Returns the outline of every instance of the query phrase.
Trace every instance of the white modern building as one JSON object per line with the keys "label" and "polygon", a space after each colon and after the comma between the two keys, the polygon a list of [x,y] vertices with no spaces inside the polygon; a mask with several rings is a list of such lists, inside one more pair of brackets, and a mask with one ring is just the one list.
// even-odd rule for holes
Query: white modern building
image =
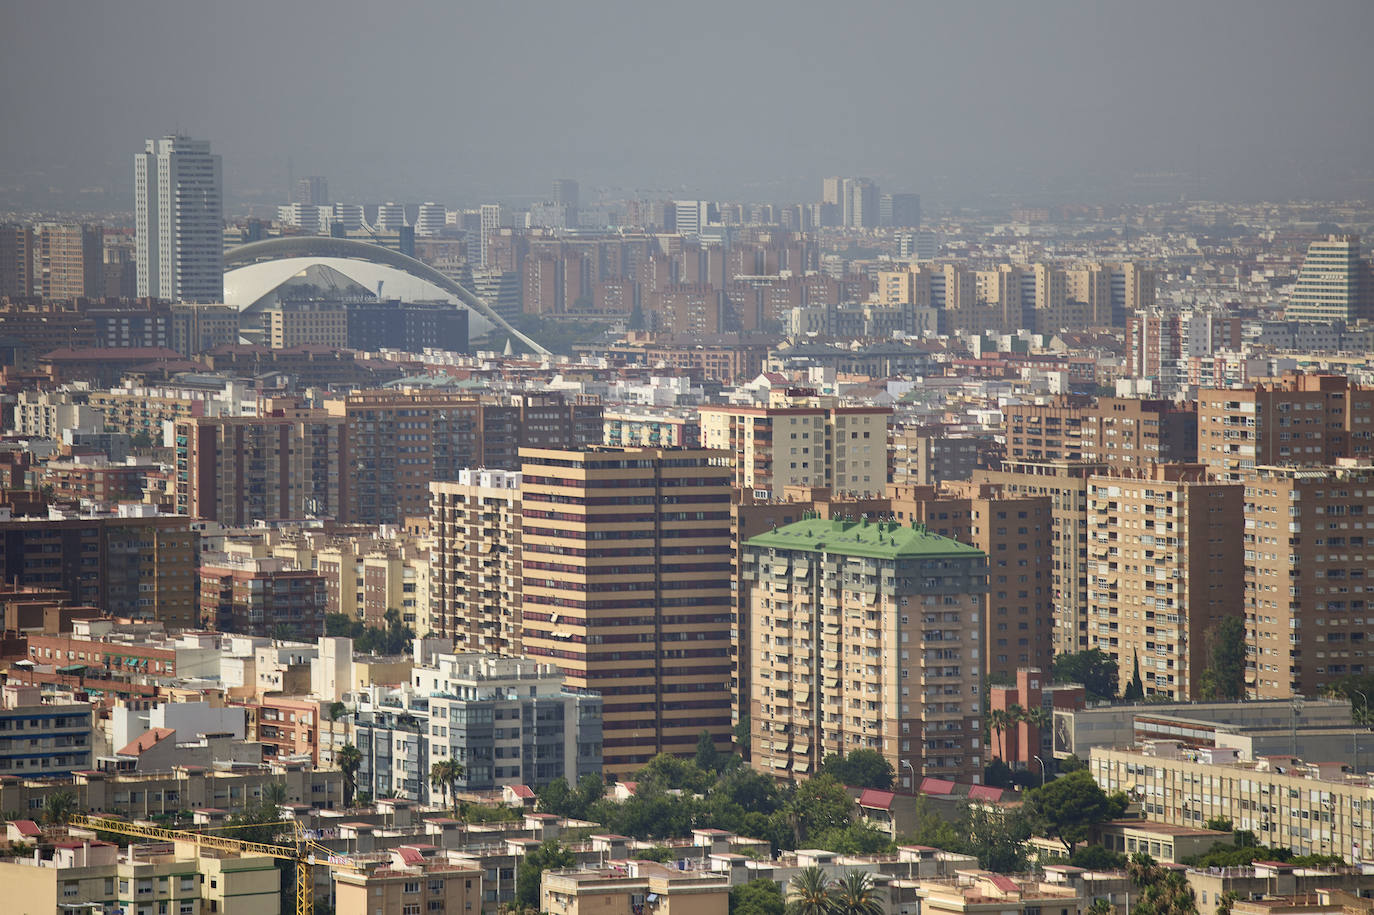
{"label": "white modern building", "polygon": [[135,180],[137,296],[203,303],[223,300],[223,263],[222,168],[221,157],[210,152],[210,142],[179,135],[147,140],[145,150],[135,156]]}
{"label": "white modern building", "polygon": [[443,205],[432,202],[424,202],[419,207],[416,221],[415,232],[416,236],[427,237],[436,236],[440,234],[446,224],[447,218],[447,211]]}

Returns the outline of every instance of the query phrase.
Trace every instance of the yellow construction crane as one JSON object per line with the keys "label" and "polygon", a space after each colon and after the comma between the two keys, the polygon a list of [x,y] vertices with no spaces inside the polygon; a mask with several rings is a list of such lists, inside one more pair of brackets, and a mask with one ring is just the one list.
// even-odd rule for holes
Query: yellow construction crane
{"label": "yellow construction crane", "polygon": [[294,845],[284,845],[254,842],[201,832],[140,825],[113,818],[74,814],[67,820],[70,825],[129,836],[175,842],[189,842],[201,847],[233,852],[258,854],[293,862],[295,866],[296,890],[296,915],[314,915],[314,890],[313,865],[358,867],[350,861],[308,837],[298,821],[280,821],[255,825],[289,825],[293,827]]}

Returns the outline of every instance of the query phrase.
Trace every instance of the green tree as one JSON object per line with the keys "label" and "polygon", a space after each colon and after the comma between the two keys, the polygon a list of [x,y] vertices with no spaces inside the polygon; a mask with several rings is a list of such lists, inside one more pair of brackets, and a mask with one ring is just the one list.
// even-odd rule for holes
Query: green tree
{"label": "green tree", "polygon": [[710,772],[702,770],[693,759],[684,759],[668,753],[660,753],[649,761],[636,775],[636,780],[641,783],[650,781],[659,783],[665,788],[701,793],[705,792],[713,780]]}
{"label": "green tree", "polygon": [[1087,910],[1087,915],[1113,915],[1114,908],[1111,902],[1105,898],[1097,898],[1092,903]]}
{"label": "green tree", "polygon": [[1081,759],[1075,755],[1071,754],[1058,762],[1059,771],[1063,774],[1067,774],[1083,770],[1087,768],[1086,763]]}
{"label": "green tree", "polygon": [[1012,724],[1009,712],[1004,709],[994,709],[987,714],[988,726],[996,738],[998,747],[995,759],[1005,759],[1005,742],[1003,738],[1004,732],[1010,728]]}
{"label": "green tree", "polygon": [[703,729],[699,736],[694,760],[697,767],[704,772],[717,772],[721,767],[721,754],[717,749],[709,730]]}
{"label": "green tree", "polygon": [[793,826],[796,842],[799,846],[808,841],[808,837],[847,826],[852,818],[853,802],[841,784],[831,776],[822,774],[797,785],[787,807],[789,819]]}
{"label": "green tree", "polygon": [[651,861],[659,863],[665,863],[673,859],[674,851],[671,847],[663,845],[655,845],[645,849],[640,849],[634,852],[631,857],[636,860],[642,860]]}
{"label": "green tree", "polygon": [[287,786],[285,780],[275,780],[266,783],[263,787],[261,795],[263,803],[279,808],[286,803],[288,794]]}
{"label": "green tree", "polygon": [[1000,758],[994,758],[990,764],[985,767],[983,783],[989,787],[1007,788],[1012,787],[1014,783],[1012,769]]}
{"label": "green tree", "polygon": [[341,746],[335,754],[335,763],[343,776],[343,782],[344,804],[345,808],[351,808],[357,786],[357,777],[362,761],[362,754],[352,743]]}
{"label": "green tree", "polygon": [[759,878],[737,886],[730,891],[728,915],[784,915],[785,903],[781,888],[777,882],[766,878]]}
{"label": "green tree", "polygon": [[572,816],[573,793],[566,779],[560,776],[552,780],[536,790],[538,810],[543,813],[548,813],[560,816]]}
{"label": "green tree", "polygon": [[1072,866],[1094,871],[1112,871],[1119,870],[1125,866],[1127,858],[1124,854],[1110,850],[1100,845],[1090,844],[1077,849],[1069,856],[1069,862]]}
{"label": "green tree", "polygon": [[819,770],[820,774],[829,774],[845,785],[854,787],[890,790],[895,780],[895,774],[891,765],[878,751],[870,749],[857,749],[844,756],[830,755],[823,760]]}
{"label": "green tree", "polygon": [[552,838],[526,853],[517,870],[516,904],[538,910],[540,903],[540,885],[544,871],[573,867],[576,862],[575,854]]}
{"label": "green tree", "polygon": [[1052,665],[1052,680],[1056,683],[1078,683],[1083,685],[1089,698],[1099,701],[1112,701],[1118,694],[1118,669],[1116,661],[1109,655],[1099,649],[1091,649],[1086,651],[1056,655]]}
{"label": "green tree", "polygon": [[345,716],[347,709],[344,703],[339,701],[333,701],[327,707],[327,712],[331,721],[336,722]]}
{"label": "green tree", "polygon": [[739,720],[735,725],[732,732],[736,751],[744,762],[748,762],[751,757],[751,717],[747,714],[742,714]]}
{"label": "green tree", "polygon": [[1132,908],[1132,915],[1198,915],[1196,897],[1181,871],[1161,869],[1147,854],[1137,853],[1128,862],[1127,869],[1130,879],[1141,892]]}
{"label": "green tree", "polygon": [[1134,656],[1133,674],[1123,693],[1122,698],[1127,701],[1142,701],[1145,697],[1144,685],[1140,672],[1140,667],[1138,655]]}
{"label": "green tree", "polygon": [[1245,694],[1246,648],[1245,623],[1240,616],[1226,616],[1211,634],[1210,643],[1210,662],[1201,675],[1201,696],[1205,700],[1243,699]]}
{"label": "green tree", "polygon": [[1234,903],[1239,897],[1235,891],[1228,891],[1224,892],[1219,900],[1215,911],[1215,915],[1231,915],[1232,907]]}
{"label": "green tree", "polygon": [[77,799],[74,792],[63,790],[48,795],[44,800],[42,810],[42,819],[46,824],[55,825],[63,825],[67,824],[71,816],[77,812]]}
{"label": "green tree", "polygon": [[1124,795],[1107,795],[1096,783],[1088,771],[1080,770],[1026,792],[1025,808],[1031,826],[1039,833],[1060,841],[1068,853],[1072,853],[1076,844],[1087,840],[1092,826],[1120,816],[1124,813],[1127,803]]}
{"label": "green tree", "polygon": [[811,866],[801,870],[791,878],[788,885],[785,910],[786,915],[831,915],[832,898],[830,894],[830,880],[820,867]]}
{"label": "green tree", "polygon": [[830,892],[831,898],[831,915],[883,915],[886,909],[871,872],[854,869],[832,883]]}

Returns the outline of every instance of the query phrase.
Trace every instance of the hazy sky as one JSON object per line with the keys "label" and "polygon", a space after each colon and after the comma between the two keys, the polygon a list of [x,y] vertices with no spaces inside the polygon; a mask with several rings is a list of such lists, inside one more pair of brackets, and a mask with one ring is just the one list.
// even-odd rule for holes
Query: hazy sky
{"label": "hazy sky", "polygon": [[288,172],[326,175],[334,198],[472,203],[484,198],[544,193],[560,174],[580,178],[587,198],[597,186],[764,200],[818,196],[820,176],[833,173],[872,175],[887,189],[920,191],[933,201],[1110,195],[1152,185],[1142,173],[1182,173],[1201,182],[1196,193],[1213,197],[1374,196],[1374,2],[1017,2],[869,3],[852,0],[625,2],[482,2],[190,0],[0,0],[0,185],[132,188],[132,157],[145,138],[174,130],[209,139],[223,155],[229,197],[284,197]]}

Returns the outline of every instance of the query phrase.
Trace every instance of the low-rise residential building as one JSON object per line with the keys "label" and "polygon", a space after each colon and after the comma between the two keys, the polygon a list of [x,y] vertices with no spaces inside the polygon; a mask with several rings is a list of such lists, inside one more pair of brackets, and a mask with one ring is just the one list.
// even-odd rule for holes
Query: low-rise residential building
{"label": "low-rise residential building", "polygon": [[482,911],[483,887],[483,871],[451,862],[445,858],[427,857],[425,851],[433,852],[432,846],[424,848],[403,846],[391,854],[394,860],[386,866],[366,871],[335,869],[333,874],[336,915],[428,915],[432,913],[472,913],[476,915]]}
{"label": "low-rise residential building", "polygon": [[638,915],[726,915],[729,908],[730,880],[718,874],[683,872],[651,862],[630,861],[624,868],[572,871],[552,871],[544,873],[540,895],[540,911],[555,915],[617,915],[628,911]]}
{"label": "low-rise residential building", "polygon": [[92,708],[89,703],[45,703],[38,687],[10,683],[0,689],[0,775],[30,778],[63,775],[90,767],[93,753]]}
{"label": "low-rise residential building", "polygon": [[199,849],[188,843],[151,843],[121,847],[83,835],[64,838],[36,850],[34,856],[0,861],[0,881],[6,888],[6,911],[34,915],[58,912],[120,911],[135,915],[278,915],[282,910],[282,892],[275,858],[264,855]]}

